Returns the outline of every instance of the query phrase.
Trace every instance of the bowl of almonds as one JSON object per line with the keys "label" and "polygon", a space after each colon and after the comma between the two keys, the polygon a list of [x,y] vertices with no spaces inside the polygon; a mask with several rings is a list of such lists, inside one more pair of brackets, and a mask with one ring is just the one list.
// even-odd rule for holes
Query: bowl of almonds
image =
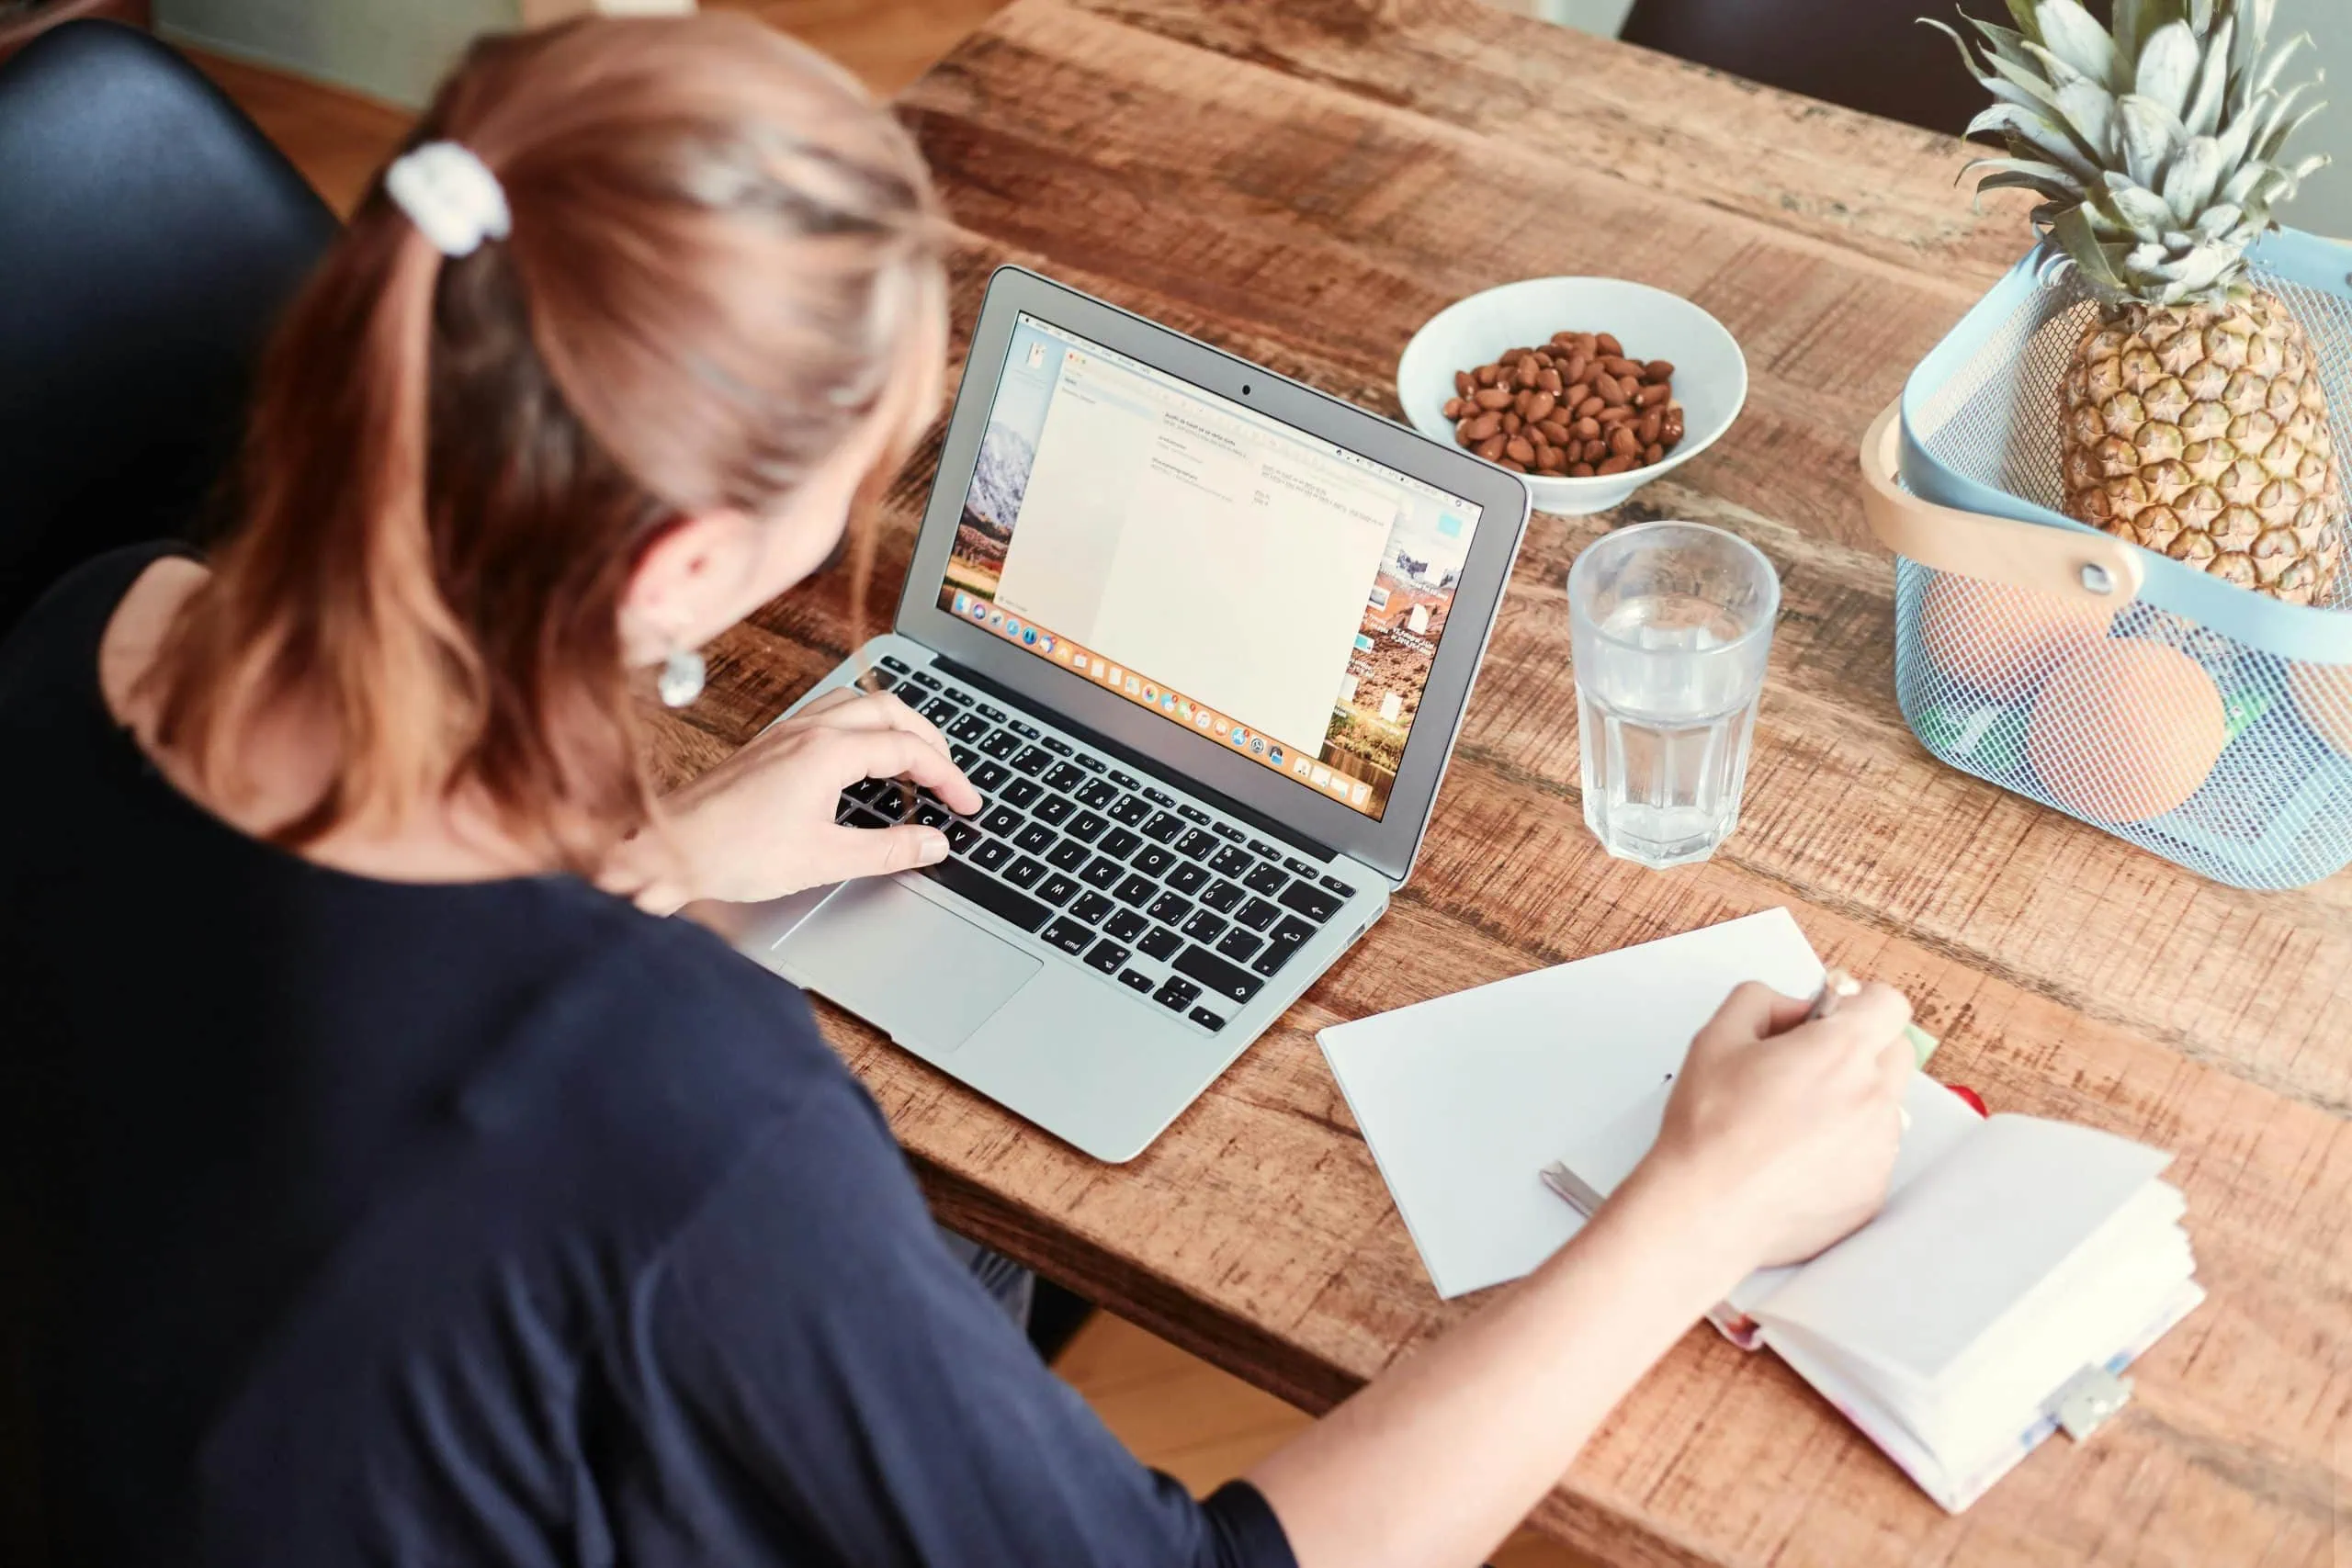
{"label": "bowl of almonds", "polygon": [[1633,281],[1598,277],[1549,277],[1508,284],[1462,299],[1430,319],[1410,340],[1398,364],[1398,394],[1408,422],[1424,435],[1451,442],[1524,476],[1538,511],[1569,514],[1598,513],[1619,504],[1642,485],[1702,451],[1727,430],[1745,401],[1747,369],[1736,340],[1710,313],[1676,295]]}

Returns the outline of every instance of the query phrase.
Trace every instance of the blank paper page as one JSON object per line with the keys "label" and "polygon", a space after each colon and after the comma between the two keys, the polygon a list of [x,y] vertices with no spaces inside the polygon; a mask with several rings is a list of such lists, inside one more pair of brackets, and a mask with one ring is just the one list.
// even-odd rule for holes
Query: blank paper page
{"label": "blank paper page", "polygon": [[1510,979],[1320,1032],[1320,1043],[1441,1296],[1451,1297],[1524,1275],[1564,1244],[1582,1223],[1573,1210],[1542,1185],[1537,1171],[1634,1104],[1679,1066],[1691,1036],[1738,982],[1758,979],[1791,996],[1817,991],[1825,971],[1788,911],[1777,909]]}
{"label": "blank paper page", "polygon": [[1917,1181],[1894,1195],[1879,1219],[1807,1265],[1756,1314],[1766,1325],[1792,1324],[1853,1359],[1925,1383],[1936,1380],[2003,1315],[2144,1190],[2170,1161],[2167,1154],[2095,1129],[2005,1114],[1984,1123]]}

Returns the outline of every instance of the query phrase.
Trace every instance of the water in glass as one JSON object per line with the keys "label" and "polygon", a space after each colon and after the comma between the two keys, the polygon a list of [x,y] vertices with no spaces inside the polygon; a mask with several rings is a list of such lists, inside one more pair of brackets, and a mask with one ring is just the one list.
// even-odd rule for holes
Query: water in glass
{"label": "water in glass", "polygon": [[1668,522],[1625,529],[1594,544],[1578,558],[1570,581],[1584,815],[1609,853],[1658,867],[1707,858],[1736,825],[1779,587],[1768,560],[1737,537],[1698,525]]}

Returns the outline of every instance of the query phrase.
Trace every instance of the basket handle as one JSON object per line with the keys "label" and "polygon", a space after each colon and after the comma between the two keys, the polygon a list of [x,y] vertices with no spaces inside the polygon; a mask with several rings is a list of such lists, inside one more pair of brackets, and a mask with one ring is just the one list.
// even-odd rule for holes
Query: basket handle
{"label": "basket handle", "polygon": [[[1897,482],[1900,400],[1876,416],[1860,447],[1865,515],[1875,536],[1892,550],[1932,569],[2096,604],[2120,606],[2139,595],[2144,574],[2137,548],[2119,539],[1944,506],[1905,491]],[[2093,587],[2104,573],[2105,591]]]}

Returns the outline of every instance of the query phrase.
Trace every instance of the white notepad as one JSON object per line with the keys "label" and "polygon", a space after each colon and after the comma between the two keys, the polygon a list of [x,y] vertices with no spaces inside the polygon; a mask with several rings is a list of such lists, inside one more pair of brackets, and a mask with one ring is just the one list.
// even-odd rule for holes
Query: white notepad
{"label": "white notepad", "polygon": [[[2199,1302],[2177,1191],[2157,1179],[2169,1156],[2095,1129],[2009,1115],[1984,1120],[1923,1074],[1905,1094],[1910,1116],[1885,1212],[1868,1227],[1802,1267],[1761,1270],[1741,1282],[1710,1319],[1737,1344],[1779,1353],[1947,1509],[1965,1507],[2069,1416],[2080,1427],[2129,1388],[2113,1376]],[[1738,981],[1756,978],[1794,996],[1818,988],[1823,969],[1786,910],[1776,910],[1323,1031],[1322,1045],[1441,1293],[1449,1296],[1526,1273],[1571,1235],[1582,1219],[1534,1174],[1556,1159],[1600,1195],[1612,1190],[1649,1148],[1690,1037]]]}

